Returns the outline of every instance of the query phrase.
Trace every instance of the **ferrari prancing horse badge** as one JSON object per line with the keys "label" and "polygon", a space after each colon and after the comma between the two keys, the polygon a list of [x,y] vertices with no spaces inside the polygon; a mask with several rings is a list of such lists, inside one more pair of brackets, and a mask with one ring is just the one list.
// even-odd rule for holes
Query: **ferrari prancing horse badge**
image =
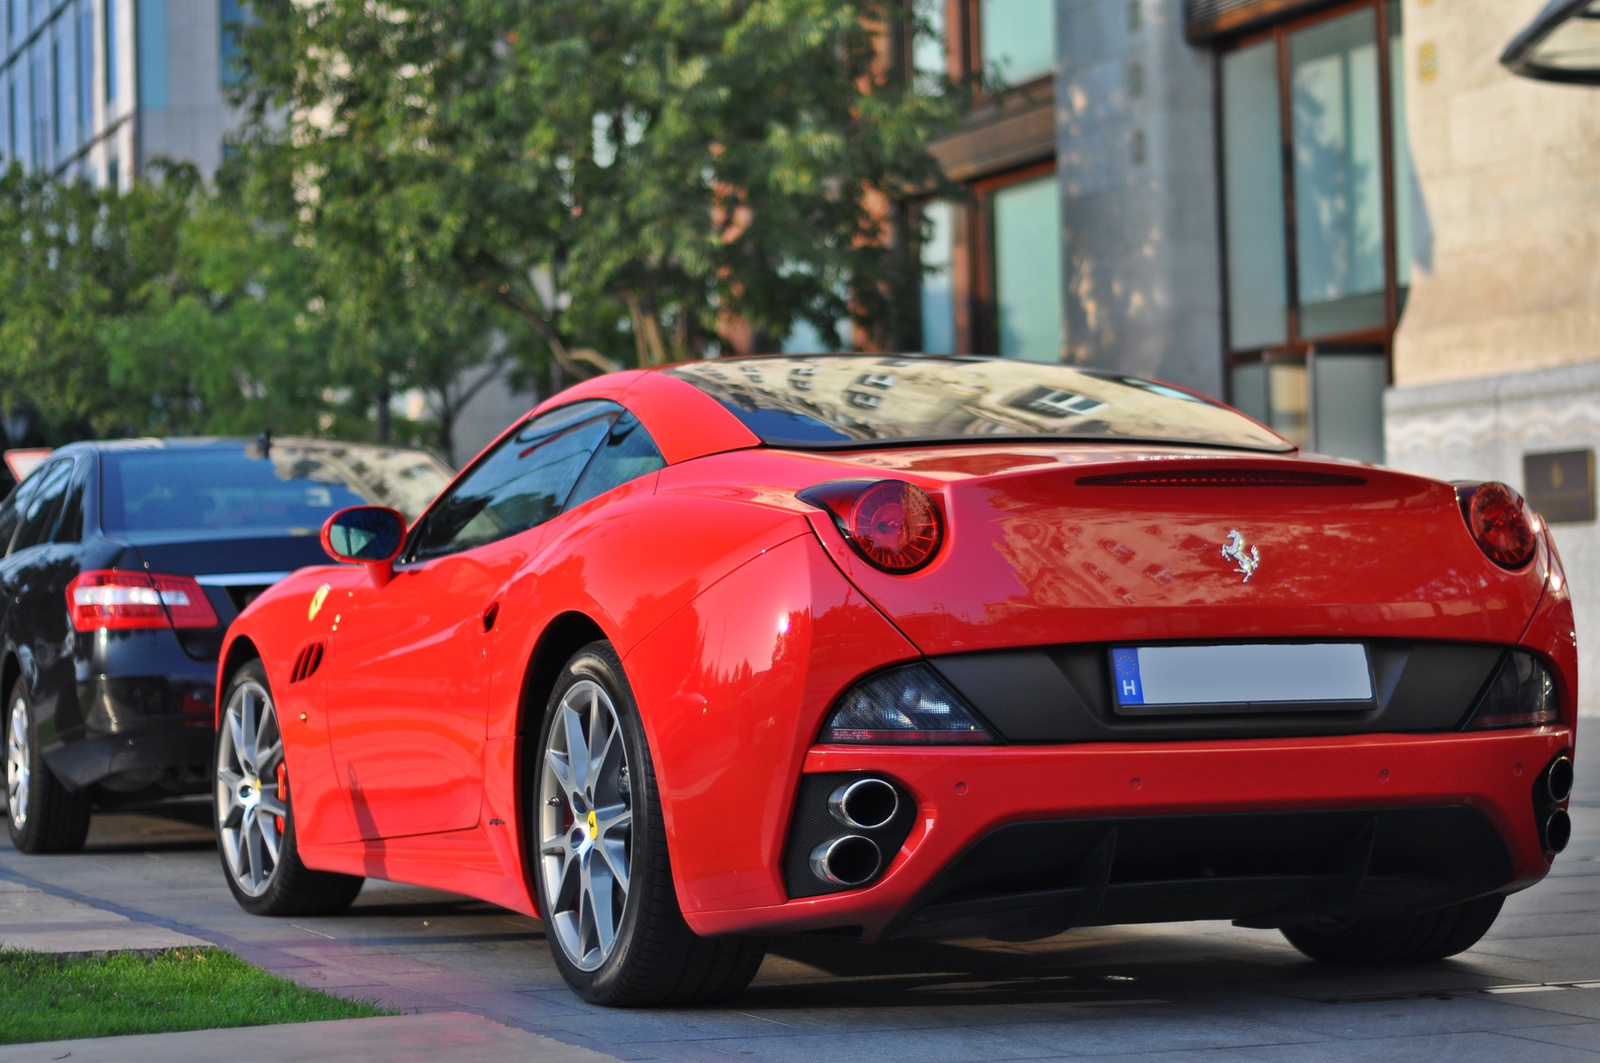
{"label": "ferrari prancing horse badge", "polygon": [[331,590],[331,586],[323,583],[312,596],[308,612],[308,620],[314,620],[323,606]]}

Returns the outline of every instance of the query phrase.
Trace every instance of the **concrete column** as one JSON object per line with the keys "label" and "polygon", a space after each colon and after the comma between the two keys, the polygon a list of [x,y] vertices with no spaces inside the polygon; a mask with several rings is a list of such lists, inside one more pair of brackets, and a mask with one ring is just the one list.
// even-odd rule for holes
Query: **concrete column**
{"label": "concrete column", "polygon": [[1057,138],[1063,248],[1064,324],[1069,361],[1158,377],[1214,395],[1222,395],[1222,311],[1218,241],[1213,68],[1210,51],[1190,46],[1183,38],[1182,0],[1058,0]]}

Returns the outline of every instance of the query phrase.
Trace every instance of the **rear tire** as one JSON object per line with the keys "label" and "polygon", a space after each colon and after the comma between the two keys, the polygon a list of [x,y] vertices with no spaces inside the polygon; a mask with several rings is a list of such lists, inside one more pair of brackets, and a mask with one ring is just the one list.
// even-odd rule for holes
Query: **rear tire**
{"label": "rear tire", "polygon": [[299,858],[291,795],[276,711],[262,662],[253,658],[239,667],[230,678],[216,742],[214,805],[219,854],[230,891],[244,911],[263,916],[295,916],[332,914],[349,906],[360,892],[365,878],[307,868]]}
{"label": "rear tire", "polygon": [[1347,965],[1365,965],[1436,961],[1463,952],[1477,943],[1492,926],[1503,905],[1504,895],[1490,895],[1425,913],[1365,918],[1325,924],[1315,923],[1283,928],[1282,932],[1291,944],[1309,958],[1322,962]]}
{"label": "rear tire", "polygon": [[524,772],[531,869],[545,930],[557,967],[575,994],[594,1004],[619,1007],[706,1004],[737,996],[751,982],[765,955],[765,940],[734,936],[707,938],[695,934],[684,921],[676,896],[653,765],[637,707],[616,654],[607,641],[584,646],[566,665],[553,691]]}
{"label": "rear tire", "polygon": [[56,778],[40,754],[37,725],[24,679],[18,678],[11,689],[4,714],[4,742],[6,765],[7,825],[12,845],[19,851],[32,854],[78,853],[85,843],[91,816],[91,793],[87,790],[71,792]]}

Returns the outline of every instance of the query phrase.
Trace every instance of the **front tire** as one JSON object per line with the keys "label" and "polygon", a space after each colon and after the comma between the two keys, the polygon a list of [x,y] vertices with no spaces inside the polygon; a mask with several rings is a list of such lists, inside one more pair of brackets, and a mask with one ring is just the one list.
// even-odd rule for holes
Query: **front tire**
{"label": "front tire", "polygon": [[363,887],[363,877],[308,869],[299,858],[286,762],[276,708],[261,661],[252,659],[238,668],[230,678],[216,742],[214,807],[219,853],[229,888],[242,908],[258,916],[330,915],[349,906]]}
{"label": "front tire", "polygon": [[653,764],[636,705],[617,656],[608,642],[595,642],[581,650],[567,664],[552,693],[537,739],[538,756],[527,764],[529,852],[541,915],[556,965],[573,991],[588,1002],[609,1006],[708,1003],[738,995],[754,976],[765,953],[765,941],[740,937],[702,938],[686,925],[676,899]]}
{"label": "front tire", "polygon": [[10,692],[5,715],[4,741],[6,760],[7,824],[12,845],[19,851],[32,854],[71,853],[81,851],[87,835],[91,814],[91,799],[89,791],[72,792],[61,784],[40,755],[36,720],[23,678],[17,679]]}
{"label": "front tire", "polygon": [[1293,946],[1309,958],[1322,962],[1346,965],[1366,965],[1436,961],[1463,952],[1477,943],[1491,927],[1503,906],[1504,895],[1490,895],[1424,913],[1364,918],[1325,924],[1314,923],[1283,928],[1282,933]]}

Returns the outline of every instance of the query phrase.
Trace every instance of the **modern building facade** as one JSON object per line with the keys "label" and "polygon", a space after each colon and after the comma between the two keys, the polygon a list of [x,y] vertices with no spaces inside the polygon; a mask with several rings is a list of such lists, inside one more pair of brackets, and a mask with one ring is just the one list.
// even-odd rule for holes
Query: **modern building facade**
{"label": "modern building facade", "polygon": [[[930,351],[968,350],[1151,374],[1228,400],[1316,452],[1390,464],[1450,479],[1501,479],[1525,491],[1551,524],[1574,583],[1585,668],[1600,667],[1589,632],[1600,628],[1600,537],[1594,522],[1594,450],[1600,438],[1600,91],[1518,78],[1498,60],[1540,10],[1542,0],[929,0],[922,21],[943,35],[927,34],[921,63],[959,77],[986,70],[990,83],[959,130],[934,148],[948,174],[971,193],[966,202],[926,204],[934,235],[924,244],[923,341]],[[1569,69],[1595,53],[1600,2],[1558,0],[1542,17],[1571,23],[1538,54]]]}
{"label": "modern building facade", "polygon": [[0,0],[0,166],[11,160],[49,174],[127,187],[152,159],[162,157],[193,162],[208,176],[222,160],[225,136],[235,121],[224,94],[234,75],[228,61],[237,51],[231,30],[239,21],[239,0]]}

